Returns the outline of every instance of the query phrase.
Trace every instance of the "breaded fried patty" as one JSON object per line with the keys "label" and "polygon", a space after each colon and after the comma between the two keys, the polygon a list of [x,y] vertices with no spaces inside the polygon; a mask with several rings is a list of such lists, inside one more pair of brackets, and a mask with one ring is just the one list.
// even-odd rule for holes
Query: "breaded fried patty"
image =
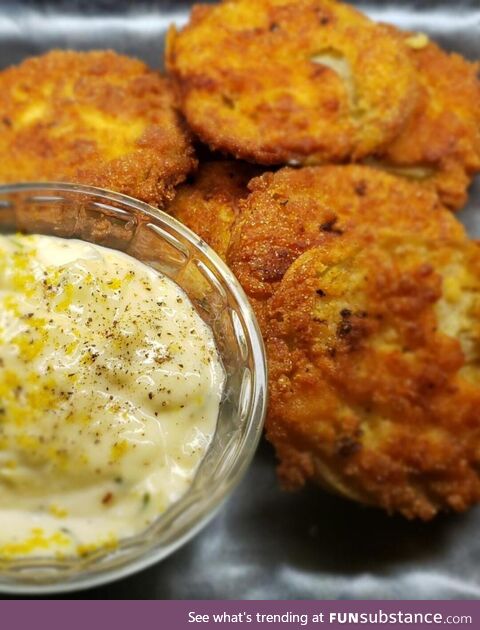
{"label": "breaded fried patty", "polygon": [[414,518],[430,519],[440,510],[464,510],[480,499],[480,279],[479,250],[472,242],[430,239],[421,233],[402,232],[394,226],[377,231],[369,244],[349,237],[308,251],[297,260],[287,272],[269,306],[269,334],[266,340],[270,373],[270,399],[266,433],[275,446],[280,461],[279,472],[284,485],[295,488],[311,478],[351,498]]}
{"label": "breaded fried patty", "polygon": [[263,320],[263,305],[274,293],[284,274],[297,257],[310,248],[323,244],[332,243],[352,233],[365,236],[373,234],[381,227],[392,225],[415,233],[420,232],[434,236],[447,235],[460,240],[464,238],[463,228],[441,205],[434,190],[366,166],[347,165],[340,166],[308,167],[300,169],[284,168],[274,174],[269,173],[250,181],[251,195],[243,202],[241,216],[234,225],[227,260],[254,305],[261,325]]}
{"label": "breaded fried patty", "polygon": [[0,152],[4,157],[0,165],[0,183],[27,181],[69,181],[99,186],[130,195],[158,206],[173,196],[174,186],[185,179],[186,174],[196,165],[189,138],[174,108],[174,96],[168,81],[146,67],[142,62],[108,51],[83,53],[67,51],[54,51],[40,57],[28,59],[20,65],[0,72]]}
{"label": "breaded fried patty", "polygon": [[190,22],[180,33],[170,31],[167,49],[167,67],[176,80],[183,111],[191,127],[211,147],[244,159],[265,164],[303,163],[310,164],[359,159],[383,148],[396,136],[415,107],[418,87],[415,69],[405,45],[400,39],[392,36],[386,27],[374,23],[350,6],[328,0],[225,0],[216,6],[199,5],[194,8]]}
{"label": "breaded fried patty", "polygon": [[221,257],[225,258],[230,239],[232,225],[238,213],[239,200],[248,195],[247,184],[252,177],[258,173],[258,169],[252,165],[246,163],[230,161],[213,161],[202,164],[192,180],[180,186],[177,190],[175,197],[166,210],[205,240]]}
{"label": "breaded fried patty", "polygon": [[471,63],[456,53],[448,54],[422,34],[402,33],[392,27],[392,32],[405,41],[410,49],[411,57],[417,67],[421,86],[421,94],[414,112],[401,134],[388,148],[383,157],[387,165],[403,169],[403,173],[434,184],[445,204],[453,210],[459,209],[465,205],[467,198],[467,190],[473,175],[480,170],[480,63]]}

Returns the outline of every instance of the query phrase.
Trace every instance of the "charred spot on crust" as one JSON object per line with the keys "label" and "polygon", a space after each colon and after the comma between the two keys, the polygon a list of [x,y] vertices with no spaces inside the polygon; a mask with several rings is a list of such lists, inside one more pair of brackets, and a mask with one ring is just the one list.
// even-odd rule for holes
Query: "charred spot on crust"
{"label": "charred spot on crust", "polygon": [[230,109],[234,109],[235,108],[235,104],[232,98],[224,94],[222,94],[222,101],[224,105]]}
{"label": "charred spot on crust", "polygon": [[358,196],[362,197],[366,195],[367,191],[367,183],[363,180],[358,182],[357,182],[354,187],[355,192]]}
{"label": "charred spot on crust", "polygon": [[361,450],[362,446],[360,442],[354,438],[350,436],[344,436],[337,440],[335,447],[335,451],[336,455],[345,458],[353,456]]}
{"label": "charred spot on crust", "polygon": [[321,9],[317,9],[316,11],[318,18],[318,22],[323,26],[324,26],[328,25],[331,21],[331,16],[330,16],[322,11]]}
{"label": "charred spot on crust", "polygon": [[340,228],[335,227],[339,217],[335,217],[325,222],[320,225],[320,230],[324,232],[336,234],[341,235],[343,234],[343,230],[339,229]]}
{"label": "charred spot on crust", "polygon": [[362,315],[358,316],[347,309],[343,309],[341,312],[342,320],[337,324],[336,333],[337,338],[343,341],[342,348],[346,351],[355,351],[358,347],[360,342],[365,336],[367,334],[365,329],[358,319],[363,319]]}
{"label": "charred spot on crust", "polygon": [[337,336],[342,337],[342,338],[348,336],[352,331],[353,327],[351,323],[349,322],[343,321],[338,324],[337,329]]}
{"label": "charred spot on crust", "polygon": [[325,297],[326,295],[326,294],[323,290],[319,288],[319,289],[316,290],[317,295],[320,297]]}

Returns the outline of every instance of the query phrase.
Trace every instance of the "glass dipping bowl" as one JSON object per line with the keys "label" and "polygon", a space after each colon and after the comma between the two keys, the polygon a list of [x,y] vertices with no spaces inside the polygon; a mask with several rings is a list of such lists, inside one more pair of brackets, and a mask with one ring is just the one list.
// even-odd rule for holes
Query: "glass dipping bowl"
{"label": "glass dipping bowl", "polygon": [[224,500],[239,482],[252,459],[261,435],[266,406],[266,365],[263,344],[257,323],[244,293],[233,274],[211,248],[195,234],[167,214],[126,196],[86,186],[53,183],[0,186],[0,229],[1,233],[24,232],[79,239],[125,252],[174,280],[187,294],[200,315],[213,331],[226,374],[226,378],[216,430],[210,447],[188,491],[140,535],[121,541],[115,550],[97,552],[84,557],[59,560],[40,558],[0,560],[0,591],[5,593],[34,594],[58,593],[92,587],[130,575],[163,559],[189,540],[212,518]]}

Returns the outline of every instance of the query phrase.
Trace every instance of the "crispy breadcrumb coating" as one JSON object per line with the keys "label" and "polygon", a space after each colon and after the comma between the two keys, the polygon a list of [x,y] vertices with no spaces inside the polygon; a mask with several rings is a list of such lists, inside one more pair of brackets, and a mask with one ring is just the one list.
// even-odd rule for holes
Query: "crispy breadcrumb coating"
{"label": "crispy breadcrumb coating", "polygon": [[247,185],[250,179],[258,174],[258,168],[246,163],[231,161],[214,161],[201,164],[197,173],[193,176],[192,180],[185,183],[177,189],[175,197],[166,210],[205,240],[221,257],[225,258],[230,239],[232,226],[238,214],[240,200],[248,195]]}
{"label": "crispy breadcrumb coating", "polygon": [[408,44],[411,57],[417,68],[421,86],[421,93],[414,112],[403,130],[380,159],[387,166],[412,177],[434,184],[444,204],[453,210],[461,209],[467,201],[467,190],[473,176],[480,171],[480,63],[468,61],[456,53],[447,53],[422,34],[403,33],[392,27],[391,32]]}
{"label": "crispy breadcrumb coating", "polygon": [[442,207],[434,190],[375,169],[358,165],[307,167],[299,169],[283,168],[274,174],[269,173],[250,181],[251,195],[241,203],[241,213],[233,228],[227,261],[243,286],[257,313],[261,327],[264,319],[264,304],[274,293],[284,274],[297,257],[310,248],[334,242],[352,233],[362,236],[372,235],[381,227],[390,225],[416,233],[464,239],[464,231],[459,222]]}
{"label": "crispy breadcrumb coating", "polygon": [[160,205],[173,196],[174,189],[196,165],[189,137],[175,109],[174,97],[168,80],[147,68],[142,62],[108,51],[81,52],[53,51],[42,56],[28,59],[18,66],[0,72],[0,151],[4,157],[0,166],[0,183],[27,181],[68,181],[93,185],[121,192],[155,205]]}
{"label": "crispy breadcrumb coating", "polygon": [[280,461],[279,474],[285,486],[295,488],[312,479],[353,499],[413,518],[430,519],[442,510],[464,510],[480,499],[480,251],[473,242],[429,237],[426,233],[403,231],[393,222],[391,227],[382,227],[366,241],[350,237],[333,240],[304,254],[289,268],[269,305],[269,333],[266,339],[270,374],[270,396],[267,436],[274,444]]}
{"label": "crispy breadcrumb coating", "polygon": [[167,45],[167,67],[176,81],[184,114],[195,133],[212,148],[224,151],[240,158],[264,164],[306,163],[311,164],[359,159],[382,149],[397,135],[415,107],[418,89],[416,72],[406,46],[385,27],[374,23],[350,6],[330,0],[226,0],[216,5],[199,5],[194,7],[189,24],[180,32],[171,29]]}

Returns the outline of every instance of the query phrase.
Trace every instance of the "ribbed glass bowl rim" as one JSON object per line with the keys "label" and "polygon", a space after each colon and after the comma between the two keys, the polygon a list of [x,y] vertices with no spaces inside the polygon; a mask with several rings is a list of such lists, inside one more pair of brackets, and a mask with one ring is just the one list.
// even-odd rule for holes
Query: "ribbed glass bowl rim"
{"label": "ribbed glass bowl rim", "polygon": [[251,411],[247,419],[247,431],[240,448],[230,466],[228,480],[211,495],[207,507],[186,533],[177,539],[169,547],[145,551],[141,555],[124,566],[107,570],[92,576],[82,572],[65,582],[58,582],[46,584],[32,584],[6,583],[0,584],[0,593],[16,595],[45,595],[65,593],[96,587],[127,577],[145,569],[166,558],[194,537],[216,514],[224,502],[243,478],[253,458],[262,433],[267,403],[267,367],[265,350],[262,337],[256,317],[240,284],[230,269],[208,244],[191,230],[167,213],[141,201],[123,194],[92,186],[60,182],[31,182],[0,185],[0,203],[6,195],[31,192],[36,195],[55,192],[85,195],[103,199],[107,202],[116,202],[128,207],[152,219],[164,222],[171,229],[185,238],[194,249],[203,252],[225,283],[242,313],[250,343],[254,367]]}

